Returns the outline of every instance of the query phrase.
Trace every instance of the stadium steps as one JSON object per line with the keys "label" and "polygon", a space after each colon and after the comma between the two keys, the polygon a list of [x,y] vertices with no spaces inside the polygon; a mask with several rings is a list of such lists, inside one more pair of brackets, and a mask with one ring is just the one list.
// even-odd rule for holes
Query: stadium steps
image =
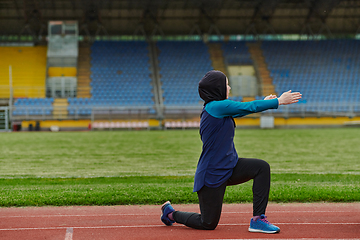
{"label": "stadium steps", "polygon": [[[218,70],[222,72],[226,75],[228,76],[228,73],[225,64],[224,54],[222,48],[221,43],[207,43],[208,46],[210,57],[211,62],[214,69],[214,70]],[[230,96],[232,96],[231,90],[230,92]]]}
{"label": "stadium steps", "polygon": [[269,71],[266,63],[265,58],[261,49],[260,44],[256,43],[248,43],[249,51],[254,62],[254,65],[261,84],[261,93],[264,97],[265,96],[276,93],[275,92],[275,87],[273,84],[272,79],[270,75],[270,71]]}
{"label": "stadium steps", "polygon": [[212,65],[215,70],[218,70],[226,74],[227,75],[226,67],[225,66],[224,62],[223,51],[221,47],[221,43],[208,43],[208,46],[210,57],[212,64]]}
{"label": "stadium steps", "polygon": [[54,99],[53,106],[53,118],[56,119],[67,119],[68,117],[68,100],[65,98],[56,98],[58,99]]}
{"label": "stadium steps", "polygon": [[91,74],[90,70],[91,66],[90,62],[91,60],[90,54],[91,52],[90,47],[81,47],[79,48],[78,67],[77,90],[77,97],[80,98],[90,98],[91,96],[91,88],[90,84],[91,80],[90,76]]}

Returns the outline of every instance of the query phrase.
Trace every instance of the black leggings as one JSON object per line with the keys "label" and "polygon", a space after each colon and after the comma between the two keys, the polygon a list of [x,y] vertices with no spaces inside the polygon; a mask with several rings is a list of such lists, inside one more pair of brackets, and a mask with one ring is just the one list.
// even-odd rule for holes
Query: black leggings
{"label": "black leggings", "polygon": [[204,186],[201,190],[197,192],[198,196],[201,214],[195,213],[176,211],[172,214],[175,222],[183,224],[189,227],[197,229],[212,230],[216,228],[220,219],[222,209],[222,205],[226,186],[240,184],[248,181],[254,178],[253,187],[253,216],[257,216],[265,213],[268,201],[270,186],[270,167],[268,163],[259,159],[239,158],[237,165],[233,168],[233,173],[229,180],[222,185],[216,188],[211,188]]}

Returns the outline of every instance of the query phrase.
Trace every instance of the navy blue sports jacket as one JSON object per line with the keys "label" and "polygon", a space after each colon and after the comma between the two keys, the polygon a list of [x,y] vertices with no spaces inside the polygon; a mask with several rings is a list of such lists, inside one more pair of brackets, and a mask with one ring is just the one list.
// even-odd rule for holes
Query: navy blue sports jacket
{"label": "navy blue sports jacket", "polygon": [[218,187],[227,181],[231,177],[233,169],[237,163],[238,157],[233,141],[235,129],[234,117],[241,117],[249,114],[263,111],[269,109],[278,109],[278,99],[272,99],[270,100],[257,100],[250,102],[238,102],[230,100],[212,101],[205,105],[201,114],[200,131],[201,139],[203,143],[202,153],[198,162],[195,178],[193,191],[196,192],[200,190],[204,185],[208,187],[214,188]]}

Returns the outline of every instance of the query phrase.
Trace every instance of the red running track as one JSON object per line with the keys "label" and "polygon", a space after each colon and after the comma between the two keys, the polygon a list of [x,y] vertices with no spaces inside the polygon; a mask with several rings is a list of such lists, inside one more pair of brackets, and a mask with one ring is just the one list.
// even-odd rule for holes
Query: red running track
{"label": "red running track", "polygon": [[[195,230],[176,223],[170,227],[163,225],[160,219],[160,206],[92,206],[21,208],[0,208],[0,239],[10,240],[15,239],[81,240],[118,239],[183,239],[187,240],[198,239],[297,239],[301,240],[320,239],[360,239],[360,203],[328,203],[282,204],[270,203],[267,209],[267,216],[270,221],[281,228],[281,233],[274,234],[251,233],[247,231],[252,213],[252,204],[234,204],[224,205],[219,225],[214,231]],[[199,212],[198,205],[173,205],[176,210]]]}

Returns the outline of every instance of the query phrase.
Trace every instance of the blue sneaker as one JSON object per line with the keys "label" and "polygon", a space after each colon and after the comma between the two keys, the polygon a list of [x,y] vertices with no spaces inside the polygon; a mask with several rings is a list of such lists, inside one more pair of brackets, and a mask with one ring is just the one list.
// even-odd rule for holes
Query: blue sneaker
{"label": "blue sneaker", "polygon": [[267,219],[267,218],[263,213],[258,220],[254,221],[255,220],[251,219],[250,224],[250,226],[248,230],[250,232],[270,233],[276,233],[280,232],[280,228],[270,223]]}
{"label": "blue sneaker", "polygon": [[172,220],[171,221],[168,217],[168,214],[175,211],[173,207],[171,205],[170,201],[168,201],[164,203],[161,207],[162,212],[161,219],[161,220],[165,225],[170,226],[174,223],[176,222]]}

